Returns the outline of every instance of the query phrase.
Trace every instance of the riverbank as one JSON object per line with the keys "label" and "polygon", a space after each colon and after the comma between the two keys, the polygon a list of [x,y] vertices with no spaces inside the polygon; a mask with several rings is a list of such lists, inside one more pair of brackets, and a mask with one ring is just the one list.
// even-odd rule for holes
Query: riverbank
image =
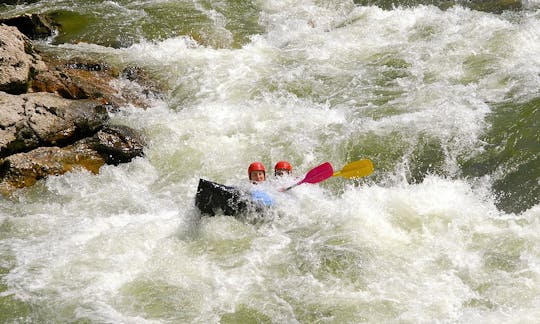
{"label": "riverbank", "polygon": [[[0,25],[0,122],[0,191],[7,195],[17,189],[32,185],[37,181],[50,175],[58,175],[81,167],[97,174],[101,165],[124,163],[143,155],[144,143],[143,137],[138,131],[122,125],[110,125],[109,113],[125,105],[144,107],[144,96],[121,92],[113,86],[113,81],[122,78],[141,83],[150,82],[138,67],[129,67],[121,71],[109,66],[106,62],[94,62],[82,59],[64,60],[36,50],[29,36],[41,37],[48,34],[42,20],[33,15],[27,15],[20,19],[22,27]],[[149,92],[157,94],[154,86]],[[33,23],[37,24],[33,29],[28,25]],[[18,28],[30,34],[25,36]],[[37,33],[38,28],[44,32]]]}

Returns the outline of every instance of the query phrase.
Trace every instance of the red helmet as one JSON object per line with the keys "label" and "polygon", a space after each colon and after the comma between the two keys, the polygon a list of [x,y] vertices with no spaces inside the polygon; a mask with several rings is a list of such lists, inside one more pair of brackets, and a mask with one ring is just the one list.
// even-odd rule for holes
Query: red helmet
{"label": "red helmet", "polygon": [[250,164],[248,170],[248,177],[252,176],[251,175],[251,172],[256,171],[263,171],[265,174],[265,168],[263,164],[264,163],[258,162],[254,162]]}
{"label": "red helmet", "polygon": [[274,171],[281,170],[288,170],[289,173],[293,172],[292,171],[292,167],[289,162],[285,161],[281,161],[277,162],[274,168]]}

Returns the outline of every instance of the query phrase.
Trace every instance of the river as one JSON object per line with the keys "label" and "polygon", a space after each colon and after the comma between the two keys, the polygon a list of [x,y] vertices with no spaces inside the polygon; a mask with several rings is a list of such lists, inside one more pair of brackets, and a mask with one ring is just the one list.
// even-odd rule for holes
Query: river
{"label": "river", "polygon": [[[159,0],[43,0],[28,5],[0,5],[0,18],[27,13],[49,13],[63,25],[63,31],[35,46],[63,57],[96,58],[116,67],[139,66],[149,72],[165,89],[164,97],[149,98],[150,108],[127,106],[111,114],[112,122],[141,129],[147,142],[145,155],[126,165],[102,167],[98,175],[80,171],[49,178],[0,201],[0,322],[15,323],[534,323],[540,315],[540,2],[526,1],[520,10],[489,13],[456,6],[444,10],[434,6],[414,5],[384,9],[346,1],[272,0],[247,1]],[[202,217],[193,204],[199,177],[234,186],[247,183],[247,166],[253,161],[262,161],[269,171],[278,160],[290,160],[297,178],[327,160],[338,170],[354,160],[372,159],[376,172],[358,180],[334,177],[319,184],[302,184],[276,199],[275,212],[254,223],[226,216]],[[117,89],[137,89],[137,85],[121,78]]]}

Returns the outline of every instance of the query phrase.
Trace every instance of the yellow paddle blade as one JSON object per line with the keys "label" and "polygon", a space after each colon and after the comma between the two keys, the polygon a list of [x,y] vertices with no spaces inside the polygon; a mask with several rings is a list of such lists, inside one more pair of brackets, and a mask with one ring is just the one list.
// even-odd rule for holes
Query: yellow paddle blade
{"label": "yellow paddle blade", "polygon": [[363,177],[369,175],[374,171],[374,167],[372,161],[368,159],[362,159],[348,164],[339,171],[334,172],[333,176],[341,176],[347,178],[354,178]]}

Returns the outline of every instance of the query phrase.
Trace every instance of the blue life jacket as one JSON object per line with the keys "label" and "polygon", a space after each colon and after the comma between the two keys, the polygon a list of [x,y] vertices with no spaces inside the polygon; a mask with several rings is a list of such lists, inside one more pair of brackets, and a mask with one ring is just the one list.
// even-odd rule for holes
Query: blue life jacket
{"label": "blue life jacket", "polygon": [[258,190],[254,190],[251,192],[251,196],[254,203],[264,206],[269,207],[269,206],[273,206],[274,202],[274,200],[270,195],[263,191]]}

